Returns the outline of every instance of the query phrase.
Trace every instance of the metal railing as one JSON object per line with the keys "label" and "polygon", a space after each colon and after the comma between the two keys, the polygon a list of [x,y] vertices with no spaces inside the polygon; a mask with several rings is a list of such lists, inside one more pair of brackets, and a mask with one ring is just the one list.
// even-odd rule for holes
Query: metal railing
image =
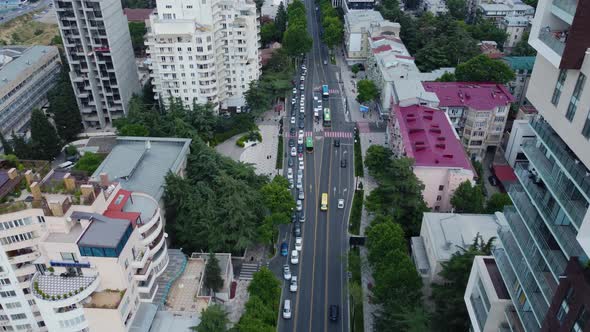
{"label": "metal railing", "polygon": [[573,16],[575,15],[577,7],[577,2],[579,1],[573,0],[553,0],[553,5],[562,10]]}
{"label": "metal railing", "polygon": [[590,171],[575,156],[567,147],[567,146],[550,126],[547,122],[539,118],[537,118],[529,123],[537,135],[554,156],[557,163],[559,163],[568,175],[572,178],[575,185],[585,194],[586,198],[590,200]]}
{"label": "metal railing", "polygon": [[542,30],[539,34],[539,39],[542,41],[553,50],[561,56],[563,54],[565,47],[565,41],[561,41],[560,39],[556,38],[555,33],[554,31],[546,31]]}

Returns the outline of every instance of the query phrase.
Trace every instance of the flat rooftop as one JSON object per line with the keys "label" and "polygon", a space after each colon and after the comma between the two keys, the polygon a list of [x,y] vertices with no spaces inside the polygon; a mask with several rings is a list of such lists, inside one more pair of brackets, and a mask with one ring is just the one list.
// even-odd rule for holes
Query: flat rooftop
{"label": "flat rooftop", "polygon": [[50,233],[44,242],[63,243],[75,243],[83,232],[83,229],[79,223],[78,223],[71,228],[69,233]]}
{"label": "flat rooftop", "polygon": [[[23,50],[19,48],[11,47],[9,51],[15,50],[15,52],[3,52],[4,55],[13,59],[2,66],[0,66],[0,89],[9,84],[13,81],[18,78],[19,74],[38,63],[39,59],[49,53],[54,53],[57,57],[58,53],[56,46],[45,46],[35,45]],[[20,50],[23,52],[18,55],[16,50]]]}
{"label": "flat rooftop", "polygon": [[[115,248],[124,236],[131,222],[125,219],[114,219],[98,214],[89,214],[91,222],[86,228],[78,241],[78,246],[104,248]],[[77,215],[72,214],[72,218],[77,219]]]}
{"label": "flat rooftop", "polygon": [[361,32],[355,30],[359,30],[363,28],[368,31],[369,27],[373,24],[378,23],[384,20],[380,12],[373,10],[353,10],[346,13],[345,18],[345,22],[353,32]]}
{"label": "flat rooftop", "polygon": [[183,160],[189,152],[191,139],[174,138],[130,137],[117,137],[116,143],[108,155],[91,177],[93,181],[100,182],[100,174],[105,173],[109,175],[109,180],[119,182],[123,188],[132,192],[146,193],[159,201],[164,192],[165,178],[169,171],[176,172],[180,169]]}
{"label": "flat rooftop", "polygon": [[414,105],[406,107],[395,106],[394,110],[401,134],[406,155],[414,159],[417,166],[460,168],[473,171],[471,164],[460,141],[455,132],[445,112],[440,110],[418,105]]}
{"label": "flat rooftop", "polygon": [[496,107],[507,106],[514,101],[514,97],[509,92],[504,85],[493,83],[467,82],[422,82],[426,91],[434,92],[438,98],[440,107],[468,107],[477,110],[490,110]]}

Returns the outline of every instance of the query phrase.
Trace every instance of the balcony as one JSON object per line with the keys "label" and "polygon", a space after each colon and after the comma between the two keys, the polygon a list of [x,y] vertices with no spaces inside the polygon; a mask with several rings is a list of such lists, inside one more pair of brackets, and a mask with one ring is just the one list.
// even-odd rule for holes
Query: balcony
{"label": "balcony", "polygon": [[517,241],[523,237],[532,239],[535,243],[537,248],[545,260],[551,270],[555,281],[564,272],[567,262],[559,246],[546,227],[540,217],[533,219],[522,219],[514,206],[506,206],[504,209],[504,214],[508,222],[510,228]]}
{"label": "balcony", "polygon": [[523,332],[525,331],[523,326],[520,320],[519,315],[516,310],[513,306],[507,306],[504,312],[509,326],[510,331],[515,332]]}
{"label": "balcony", "polygon": [[17,254],[8,258],[9,263],[12,264],[18,264],[28,262],[30,262],[38,258],[41,255],[37,252],[30,252],[22,254]]}
{"label": "balcony", "polygon": [[571,25],[576,12],[578,0],[553,0],[552,7],[552,13],[566,22]]}
{"label": "balcony", "polygon": [[[577,229],[580,228],[586,211],[588,208],[588,204],[583,197],[571,182],[560,169],[556,163],[549,160],[542,151],[537,148],[534,141],[524,142],[522,147],[525,154],[549,191],[562,208]],[[528,163],[517,163],[515,169],[515,173],[519,178],[530,179],[535,176],[528,169]]]}
{"label": "balcony", "polygon": [[590,171],[578,160],[574,154],[561,139],[548,123],[541,119],[536,119],[530,122],[532,128],[547,148],[553,155],[556,161],[566,173],[581,192],[585,195],[586,199],[590,201]]}
{"label": "balcony", "polygon": [[85,276],[63,277],[60,275],[48,275],[37,273],[32,280],[32,292],[35,297],[39,305],[49,304],[53,307],[61,307],[80,302],[92,294],[97,289],[100,282],[100,278],[98,274]]}
{"label": "balcony", "polygon": [[[542,202],[539,191],[535,191],[533,186],[538,186],[529,179],[521,184],[517,184],[510,186],[508,192],[514,204],[518,209],[523,220],[535,220],[541,217],[544,225],[548,228],[567,258],[575,256],[580,257],[587,257],[576,240],[576,234],[572,225],[562,224],[557,224],[549,219],[547,213],[552,210],[546,206],[546,202]],[[532,201],[529,197],[533,198]]]}
{"label": "balcony", "polygon": [[[515,274],[527,297],[532,306],[536,318],[538,322],[542,321],[549,307],[551,296],[549,285],[538,275],[537,271],[531,271],[525,258],[519,250],[515,240],[508,229],[503,229],[498,231],[498,236],[502,243],[506,254]],[[549,295],[549,301],[547,298]]]}
{"label": "balcony", "polygon": [[531,332],[540,330],[540,325],[537,321],[534,314],[531,310],[530,305],[528,305],[528,295],[523,299],[520,293],[516,293],[517,287],[514,286],[520,284],[511,266],[505,251],[503,248],[493,249],[493,255],[501,274],[505,284],[512,287],[507,287],[510,294],[515,310],[519,317],[525,331],[529,331]]}
{"label": "balcony", "polygon": [[562,56],[565,48],[565,44],[567,32],[565,31],[548,31],[542,30],[539,34],[539,39],[543,42],[560,56]]}
{"label": "balcony", "polygon": [[474,298],[473,293],[470,298],[475,314],[480,330],[483,331],[488,317],[488,313],[484,306],[483,301],[480,297],[475,297]]}

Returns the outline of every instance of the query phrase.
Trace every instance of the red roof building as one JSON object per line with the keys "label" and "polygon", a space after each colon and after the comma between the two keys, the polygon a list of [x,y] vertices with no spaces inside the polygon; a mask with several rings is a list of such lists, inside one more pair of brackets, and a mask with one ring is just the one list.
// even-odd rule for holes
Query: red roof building
{"label": "red roof building", "polygon": [[155,9],[133,8],[124,8],[124,14],[127,18],[128,22],[144,22],[148,19],[150,15],[154,10]]}
{"label": "red roof building", "polygon": [[511,103],[516,101],[504,85],[495,83],[467,82],[423,82],[423,86],[426,91],[435,93],[439,101],[438,107],[447,113],[461,140],[470,157],[480,160],[484,155],[487,149],[491,147],[496,147],[500,144],[505,127]]}
{"label": "red roof building", "polygon": [[390,122],[389,131],[391,135],[390,140],[393,152],[398,157],[406,156],[414,160],[414,172],[425,186],[423,196],[428,206],[435,211],[447,212],[451,210],[450,199],[458,186],[465,181],[473,181],[475,172],[456,133],[444,111],[419,105],[404,107],[397,105],[392,105],[392,116],[395,120]]}

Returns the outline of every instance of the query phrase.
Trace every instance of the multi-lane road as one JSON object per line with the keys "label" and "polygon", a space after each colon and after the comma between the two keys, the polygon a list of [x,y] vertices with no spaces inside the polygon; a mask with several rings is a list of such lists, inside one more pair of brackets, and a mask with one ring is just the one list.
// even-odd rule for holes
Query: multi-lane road
{"label": "multi-lane road", "polygon": [[25,4],[20,7],[13,10],[6,10],[0,7],[0,24],[5,23],[17,17],[28,13],[33,11],[45,9],[53,1],[49,0],[41,0],[37,2],[29,4]]}
{"label": "multi-lane road", "polygon": [[[292,319],[284,319],[280,314],[278,331],[349,331],[347,279],[347,229],[349,214],[354,187],[353,170],[353,125],[345,122],[343,100],[337,80],[337,67],[330,63],[327,50],[320,39],[319,13],[313,0],[306,0],[308,29],[313,39],[313,49],[306,56],[307,75],[305,81],[305,136],[314,135],[314,153],[304,153],[303,187],[305,191],[303,208],[306,222],[302,224],[303,244],[299,265],[290,265],[292,274],[297,276],[299,281],[297,293],[289,292],[289,283],[285,281],[281,299],[281,311],[285,298],[292,301]],[[314,96],[322,99],[320,89],[326,83],[330,89],[330,97],[323,100],[323,107],[330,107],[332,119],[331,127],[324,127],[321,121],[314,120],[313,112],[315,105]],[[289,243],[289,250],[294,249],[294,238],[290,227],[283,229],[282,237],[284,241]],[[273,263],[275,272],[283,264],[289,264],[289,257],[279,256]],[[329,307],[333,305],[339,306],[339,314],[336,322],[329,319]],[[322,193],[328,193],[329,202],[327,211],[320,211],[320,202]],[[295,115],[298,119],[298,114],[301,90],[298,90]],[[290,151],[288,144],[289,130],[286,130],[285,151]],[[284,123],[289,124],[291,106],[289,106]],[[338,208],[338,199],[345,199],[344,208]],[[341,146],[335,147],[334,140],[339,140]],[[342,159],[347,159],[346,167],[342,167]],[[298,164],[295,159],[294,174]]]}

